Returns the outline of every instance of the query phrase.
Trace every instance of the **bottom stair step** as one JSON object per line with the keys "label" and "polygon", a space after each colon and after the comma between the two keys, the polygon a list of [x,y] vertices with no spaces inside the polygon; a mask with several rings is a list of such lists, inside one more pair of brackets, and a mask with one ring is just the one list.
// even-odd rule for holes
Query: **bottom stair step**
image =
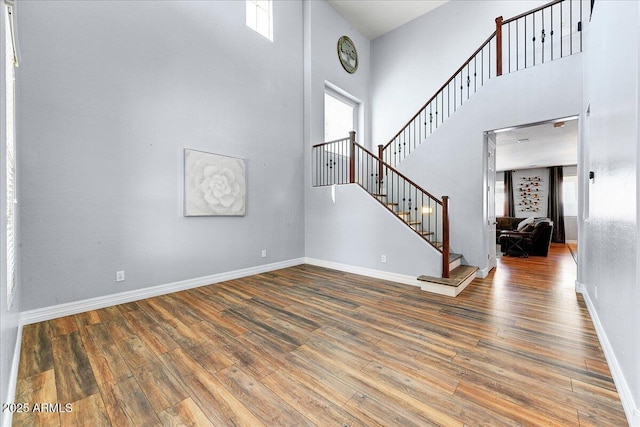
{"label": "bottom stair step", "polygon": [[461,265],[450,271],[450,278],[445,278],[423,275],[419,276],[417,280],[424,282],[429,285],[442,286],[452,287],[452,296],[458,295],[475,277],[478,268],[476,267],[465,265]]}

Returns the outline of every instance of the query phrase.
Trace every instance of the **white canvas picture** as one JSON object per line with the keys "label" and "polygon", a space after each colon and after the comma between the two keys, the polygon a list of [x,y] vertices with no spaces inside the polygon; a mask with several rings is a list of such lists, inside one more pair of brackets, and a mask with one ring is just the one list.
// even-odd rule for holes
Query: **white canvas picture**
{"label": "white canvas picture", "polygon": [[245,176],[245,161],[241,159],[213,154],[189,149],[184,149],[184,216],[243,216],[245,212],[245,199],[246,195]]}

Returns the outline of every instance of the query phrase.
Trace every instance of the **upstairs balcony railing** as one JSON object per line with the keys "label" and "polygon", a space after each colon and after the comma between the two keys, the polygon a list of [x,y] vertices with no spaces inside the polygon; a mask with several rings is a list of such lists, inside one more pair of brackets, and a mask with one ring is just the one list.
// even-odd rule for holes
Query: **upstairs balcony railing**
{"label": "upstairs balcony railing", "polygon": [[582,0],[556,0],[543,6],[506,20],[501,17],[495,18],[496,29],[464,63],[452,75],[387,144],[383,146],[382,159],[394,168],[442,124],[474,94],[492,78],[578,53],[582,51],[582,23],[583,9]]}
{"label": "upstairs balcony railing", "polygon": [[327,186],[341,184],[357,184],[365,190],[427,242],[442,254],[442,277],[449,277],[449,238],[448,197],[436,198],[355,141],[355,132],[351,132],[349,137],[312,146],[313,178],[313,186]]}

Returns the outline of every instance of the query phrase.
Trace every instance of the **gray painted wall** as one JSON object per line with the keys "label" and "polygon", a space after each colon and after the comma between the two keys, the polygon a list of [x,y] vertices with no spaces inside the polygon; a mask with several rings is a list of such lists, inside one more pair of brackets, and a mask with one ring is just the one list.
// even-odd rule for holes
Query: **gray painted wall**
{"label": "gray painted wall", "polygon": [[[639,152],[638,147],[640,110],[639,103],[639,69],[638,60],[640,28],[640,6],[638,2],[620,1],[596,2],[593,17],[586,39],[584,111],[590,106],[590,114],[584,121],[582,130],[584,143],[580,153],[579,178],[581,197],[584,203],[579,213],[579,266],[578,279],[584,286],[611,346],[635,404],[635,415],[631,425],[640,425],[640,415],[638,411],[640,400],[640,341],[637,334],[640,329],[640,293],[638,249],[638,172]],[[595,171],[595,179],[589,182],[588,171]]]}
{"label": "gray painted wall", "polygon": [[[296,258],[304,256],[303,145],[302,3],[298,2],[274,2],[274,44],[245,26],[245,3],[234,1],[194,2],[171,1],[87,2],[33,1],[22,3],[19,19],[22,55],[18,84],[19,94],[20,182],[22,218],[23,309],[28,310]],[[182,217],[183,151],[185,147],[247,159],[247,214],[243,217]],[[116,270],[125,270],[127,281],[115,283]],[[261,249],[268,250],[267,258],[261,258]]]}

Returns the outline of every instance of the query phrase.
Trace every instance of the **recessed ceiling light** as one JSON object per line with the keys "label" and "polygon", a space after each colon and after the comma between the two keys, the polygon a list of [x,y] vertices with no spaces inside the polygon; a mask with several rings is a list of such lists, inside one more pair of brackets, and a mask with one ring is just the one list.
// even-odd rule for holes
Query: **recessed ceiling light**
{"label": "recessed ceiling light", "polygon": [[563,121],[558,122],[554,123],[554,127],[557,128],[561,128],[565,126],[565,122]]}

